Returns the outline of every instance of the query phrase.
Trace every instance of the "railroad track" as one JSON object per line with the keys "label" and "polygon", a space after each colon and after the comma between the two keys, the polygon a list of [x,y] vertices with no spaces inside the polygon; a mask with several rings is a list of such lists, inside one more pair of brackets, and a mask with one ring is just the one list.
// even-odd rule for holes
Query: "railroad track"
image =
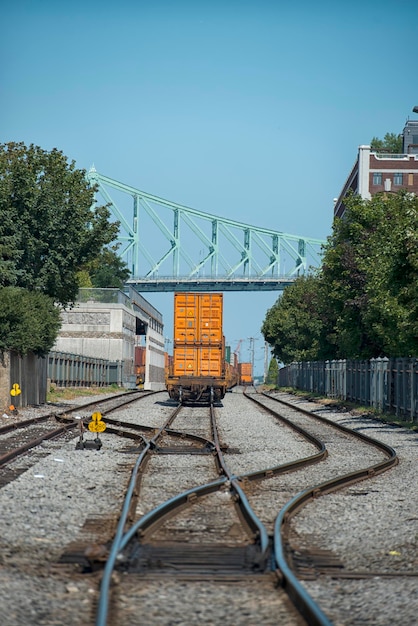
{"label": "railroad track", "polygon": [[[256,570],[265,569],[268,545],[268,539],[264,529],[251,512],[239,486],[225,464],[217,431],[214,407],[200,409],[206,422],[205,431],[211,426],[212,439],[206,438],[195,432],[190,432],[190,427],[199,420],[195,409],[177,406],[162,427],[148,443],[134,468],[115,538],[110,550],[103,576],[98,610],[97,623],[106,623],[108,619],[122,624],[124,619],[116,597],[110,598],[111,578],[119,557],[118,569],[130,574],[129,579],[125,578],[123,597],[137,589],[136,577],[175,576],[177,580],[195,580],[235,577],[251,574]],[[163,472],[173,474],[174,467],[181,468],[173,461],[175,457],[187,465],[186,471],[173,475],[163,495],[159,489],[157,501],[152,496]],[[189,431],[170,428],[176,418],[188,413]],[[188,524],[190,513],[185,518],[178,514],[193,507],[193,524]],[[144,467],[149,463],[150,470],[144,475]],[[231,488],[233,495],[232,499],[228,493]],[[240,513],[241,521],[235,509]]]}
{"label": "railroad track", "polygon": [[[97,626],[104,626],[108,621],[125,623],[117,597],[111,594],[112,575],[116,567],[130,576],[124,578],[123,597],[135,596],[139,578],[161,580],[164,576],[184,580],[237,581],[249,576],[269,574],[273,571],[306,622],[310,624],[329,624],[319,606],[315,604],[299,582],[305,563],[289,540],[288,524],[291,516],[286,509],[286,501],[292,501],[296,486],[287,486],[284,477],[322,462],[328,457],[328,450],[320,437],[326,438],[329,448],[332,430],[332,447],[347,449],[352,433],[319,420],[322,427],[312,433],[312,415],[298,413],[291,421],[269,405],[271,398],[249,393],[248,398],[305,439],[314,450],[311,454],[298,459],[253,470],[236,473],[229,469],[220,441],[214,408],[210,409],[211,440],[189,432],[175,431],[169,428],[184,409],[177,407],[167,421],[145,445],[133,471],[114,541],[107,555],[97,613]],[[274,509],[285,511],[282,522],[280,514],[275,520],[263,520],[272,527],[270,535],[250,504],[254,494],[254,483],[279,477],[283,484],[284,505]],[[207,463],[201,476],[197,470],[203,464],[188,461],[195,486],[181,485],[172,476],[167,492],[158,490],[159,502],[149,496],[157,491],[157,483],[163,474],[167,482],[167,472],[178,478],[176,465],[160,458],[163,452],[188,458],[190,453],[214,455],[216,474]],[[352,472],[346,478],[339,466],[330,470],[339,477],[327,481],[323,488],[316,486],[309,495],[304,495],[291,510],[292,515],[309,499],[345,484],[364,478],[364,473]],[[309,552],[310,564],[315,564],[317,574],[336,570],[341,564],[323,550],[317,553]],[[376,463],[376,458],[371,454],[373,473],[386,469],[397,457],[384,447],[360,436],[362,443],[387,453],[392,461]],[[235,517],[222,498],[228,489],[239,508]],[[154,465],[149,484],[141,489],[145,464]],[[191,506],[195,509],[194,526],[190,526],[190,513],[185,513]],[[187,419],[192,426],[191,415]],[[191,445],[197,441],[201,446]]]}
{"label": "railroad track", "polygon": [[[333,579],[358,579],[388,576],[388,572],[366,571],[346,571],[343,563],[329,547],[320,548],[305,541],[302,545],[291,523],[294,516],[305,506],[322,495],[333,493],[345,487],[376,476],[398,464],[396,452],[389,446],[364,434],[328,420],[327,418],[267,394],[249,394],[248,397],[270,413],[302,433],[308,432],[319,440],[325,442],[328,456],[326,467],[322,464],[310,470],[309,481],[305,471],[296,475],[297,479],[292,481],[292,488],[294,495],[281,509],[274,522],[274,534],[275,558],[289,596],[296,603],[300,602],[299,594],[300,580],[314,580],[324,576],[329,576]],[[306,465],[303,461],[299,466],[302,470]],[[258,478],[259,473],[253,473],[254,480]],[[408,571],[407,576],[415,575]],[[391,576],[398,576],[394,571]]]}
{"label": "railroad track", "polygon": [[100,591],[92,607],[91,623],[124,626],[132,624],[196,623],[198,612],[213,611],[213,623],[240,624],[256,623],[331,624],[330,619],[306,591],[301,594],[299,581],[331,579],[346,580],[380,574],[350,570],[332,549],[311,544],[296,529],[294,523],[302,512],[309,520],[309,505],[336,488],[375,476],[397,462],[394,452],[380,444],[371,446],[366,437],[357,438],[314,415],[300,412],[269,397],[252,394],[253,399],[238,393],[227,396],[211,417],[205,407],[174,408],[171,402],[156,400],[151,416],[149,399],[145,410],[136,410],[137,404],[106,417],[108,439],[114,433],[126,439],[126,445],[118,446],[118,471],[129,495],[110,515],[90,514],[80,535],[62,551],[60,576],[94,581]]}
{"label": "railroad track", "polygon": [[[229,448],[222,444],[219,436],[215,410],[212,406],[208,416],[196,415],[196,409],[187,409],[178,406],[146,445],[134,467],[115,537],[106,557],[97,614],[97,624],[115,623],[123,624],[125,619],[124,602],[134,606],[139,578],[146,581],[166,578],[184,581],[234,582],[257,578],[279,600],[279,594],[274,586],[271,544],[266,529],[252,509],[241,485],[244,480],[266,478],[289,470],[289,464],[271,467],[239,477],[229,470],[226,460]],[[299,589],[308,623],[327,624],[326,618],[304,593],[303,589]],[[324,457],[323,445],[308,433],[307,438],[319,451],[310,457],[293,463],[294,467],[318,461]],[[124,574],[123,595],[122,604],[111,583],[115,569]],[[173,421],[187,421],[188,431],[172,429]],[[286,606],[290,623],[300,623],[300,617]],[[160,489],[161,475],[171,474],[167,489]],[[206,438],[190,430],[197,424],[200,433],[204,430]],[[288,601],[281,593],[282,610]],[[180,466],[172,461],[175,456],[180,460]],[[207,438],[210,423],[211,439]],[[201,426],[202,418],[206,425]]]}
{"label": "railroad track", "polygon": [[[113,396],[99,401],[89,402],[76,406],[70,406],[61,411],[53,411],[31,419],[15,419],[6,425],[0,428],[0,488],[8,484],[34,465],[42,458],[51,453],[51,447],[46,447],[46,442],[54,441],[56,445],[80,435],[80,424],[87,424],[91,419],[91,411],[100,411],[103,416],[109,414],[148,395],[141,392],[134,391]],[[130,436],[128,430],[123,435],[123,428],[114,428],[109,431],[125,436]],[[135,439],[135,433],[130,434]],[[134,424],[131,428],[135,428]]]}

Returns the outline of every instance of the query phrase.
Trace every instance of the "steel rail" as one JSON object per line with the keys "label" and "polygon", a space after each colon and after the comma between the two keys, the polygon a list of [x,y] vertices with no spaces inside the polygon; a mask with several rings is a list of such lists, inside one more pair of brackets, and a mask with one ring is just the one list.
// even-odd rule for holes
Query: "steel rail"
{"label": "steel rail", "polygon": [[131,432],[124,430],[111,427],[106,427],[106,433],[110,434],[114,434],[120,437],[130,439],[136,441],[140,441],[144,446],[148,443],[144,436],[139,433]]}
{"label": "steel rail", "polygon": [[33,418],[19,422],[15,422],[6,425],[0,428],[0,435],[22,428],[38,423],[41,423],[53,417],[55,415],[52,413],[50,414]]}
{"label": "steel rail", "polygon": [[[46,422],[53,417],[58,421],[63,422],[68,421],[69,423],[57,429],[47,432],[43,435],[16,448],[5,454],[0,457],[0,467],[1,467],[31,449],[39,445],[44,441],[55,438],[67,431],[74,429],[78,426],[79,422],[70,420],[67,416],[70,413],[79,412],[84,409],[93,406],[97,407],[98,404],[121,398],[126,398],[127,393],[124,393],[97,401],[91,402],[71,408],[59,413],[52,412],[46,415],[33,418],[19,422],[14,422],[5,426],[0,428],[0,435],[40,423]],[[135,397],[129,399],[119,404],[108,412],[129,404],[139,399],[137,396],[138,392],[128,392],[129,396],[135,394]],[[161,392],[150,392],[149,395]],[[107,432],[111,432],[110,428]]]}
{"label": "steel rail", "polygon": [[122,407],[151,395],[154,395],[158,393],[163,393],[160,391],[151,391],[145,394],[136,390],[127,392],[98,400],[93,401],[80,405],[70,407],[60,412],[54,412],[55,417],[64,417],[69,414],[82,411],[91,407],[97,407],[101,404],[128,397],[128,400],[122,402],[115,407],[107,411],[103,411],[101,415],[106,415],[110,412],[112,412]]}
{"label": "steel rail", "polygon": [[167,435],[180,438],[181,439],[187,439],[199,443],[204,447],[214,449],[214,442],[203,437],[198,435],[186,433],[170,429],[166,429]]}
{"label": "steel rail", "polygon": [[[106,432],[133,439],[137,437],[144,439],[144,437],[130,432],[130,430],[137,431],[142,431],[154,433],[157,431],[157,427],[139,424],[113,419],[108,417],[109,411],[106,415]],[[189,440],[201,444],[202,448],[206,448],[209,452],[214,449],[214,443],[210,440],[198,435],[183,432],[168,428],[165,428],[161,434],[166,434],[174,438]],[[55,416],[58,421],[66,421],[73,423],[67,416]],[[152,449],[157,451],[161,449],[157,445],[151,444]],[[87,426],[89,418],[83,418],[83,424]],[[118,427],[113,429],[111,425]],[[111,410],[117,410],[118,407]],[[129,429],[126,431],[122,429]]]}
{"label": "steel rail", "polygon": [[313,418],[380,449],[388,458],[367,468],[352,472],[305,489],[294,496],[280,511],[275,521],[274,528],[274,556],[282,581],[282,585],[289,597],[310,626],[332,626],[331,622],[307,592],[291,569],[285,556],[284,545],[284,535],[288,528],[290,520],[301,508],[314,499],[322,495],[336,491],[348,485],[381,473],[396,465],[399,461],[394,449],[384,443],[337,423],[287,402],[274,398],[264,392],[265,396]]}
{"label": "steel rail", "polygon": [[297,432],[314,445],[320,451],[316,454],[270,468],[259,470],[249,473],[240,475],[238,479],[250,481],[262,479],[296,470],[302,467],[319,462],[327,458],[328,454],[325,444],[319,439],[301,427],[262,403],[262,402],[246,392],[243,393],[245,397],[260,406],[273,416]]}
{"label": "steel rail", "polygon": [[[379,449],[393,461],[390,466],[395,465],[399,462],[396,452],[392,447],[384,443],[365,434],[333,421],[325,417],[299,407],[280,399],[275,398],[263,391],[262,395],[276,402],[284,405],[294,410],[302,413],[314,419],[339,430],[363,441]],[[389,468],[386,468],[381,471],[384,471]]]}
{"label": "steel rail", "polygon": [[[53,417],[54,417],[59,421],[63,421],[66,419],[66,415],[83,410],[92,406],[96,406],[101,403],[113,400],[119,398],[126,397],[127,393],[124,393],[97,401],[91,402],[73,407],[71,407],[61,412],[52,411],[45,415],[32,418],[18,422],[14,422],[0,427],[0,435],[17,429],[24,428],[32,424],[44,422]],[[137,398],[130,399],[126,402],[122,403],[117,407],[123,406],[141,398],[161,392],[151,392]],[[147,429],[152,427],[143,427]],[[138,393],[136,392],[127,392],[130,393]],[[107,413],[103,413],[103,415],[107,415]],[[110,423],[111,420],[106,420]],[[115,425],[117,422],[115,419]]]}
{"label": "steel rail", "polygon": [[151,440],[146,443],[144,448],[141,452],[133,468],[123,504],[121,515],[117,526],[115,535],[104,570],[101,582],[99,600],[96,621],[96,626],[105,626],[107,622],[109,597],[111,580],[112,575],[118,556],[122,549],[125,527],[129,515],[131,504],[136,487],[139,471],[147,456],[152,451],[151,444],[155,446],[158,439],[169,426],[180,411],[182,407],[178,405],[163,426],[158,431]]}
{"label": "steel rail", "polygon": [[[165,433],[173,435],[178,432],[168,428],[168,423],[149,441],[136,462],[126,494],[122,512],[102,578],[96,623],[96,626],[106,626],[108,613],[109,594],[111,578],[118,556],[135,536],[144,537],[146,533],[152,532],[162,521],[165,517],[181,507],[189,504],[197,499],[219,490],[225,485],[229,485],[235,496],[236,502],[245,521],[253,534],[260,541],[260,554],[257,560],[257,566],[261,567],[267,559],[267,551],[269,547],[269,539],[265,527],[253,512],[236,476],[232,475],[225,464],[217,432],[213,405],[211,405],[211,419],[213,426],[213,435],[219,472],[224,475],[215,481],[189,489],[173,497],[146,514],[125,532],[125,527],[140,465],[143,463],[147,454],[157,448],[157,441],[160,436]],[[174,415],[169,418],[170,423],[181,408],[179,404]],[[205,442],[203,438],[192,435],[192,438]],[[179,434],[185,437],[185,432]]]}
{"label": "steel rail", "polygon": [[249,527],[253,532],[254,538],[258,540],[260,545],[260,554],[258,557],[257,562],[260,567],[267,562],[269,544],[269,540],[267,531],[264,525],[254,512],[244,492],[239,484],[239,479],[236,477],[232,477],[231,482],[231,487],[235,490],[238,504],[244,519]]}
{"label": "steel rail", "polygon": [[269,540],[267,531],[264,525],[261,521],[255,514],[244,492],[239,484],[239,478],[232,474],[226,465],[220,444],[217,429],[214,407],[211,405],[210,409],[212,433],[216,450],[216,461],[218,465],[218,471],[226,476],[230,480],[231,488],[235,493],[235,497],[236,503],[240,510],[241,514],[247,525],[253,534],[254,539],[259,539],[261,553],[258,558],[259,565],[266,562],[267,558],[267,554],[269,547]]}
{"label": "steel rail", "polygon": [[216,451],[215,461],[217,465],[219,474],[222,474],[231,479],[231,472],[229,471],[224,459],[221,449],[216,423],[215,414],[213,404],[210,404],[210,415],[212,434],[213,439]]}
{"label": "steel rail", "polygon": [[72,422],[72,423],[53,430],[47,432],[42,436],[28,442],[22,446],[16,448],[5,454],[0,457],[0,467],[12,460],[23,454],[29,450],[39,445],[44,441],[55,438],[73,428],[77,427],[77,422]]}
{"label": "steel rail", "polygon": [[288,564],[284,549],[284,536],[291,518],[305,505],[321,495],[334,492],[348,485],[370,477],[382,472],[396,464],[396,459],[391,458],[375,465],[370,468],[347,474],[337,478],[316,485],[300,492],[281,509],[275,521],[274,528],[274,557],[282,579],[282,586],[294,604],[310,626],[332,626],[330,621],[304,588]]}
{"label": "steel rail", "polygon": [[124,549],[132,538],[136,535],[144,537],[145,533],[152,532],[168,514],[184,505],[196,500],[196,499],[218,491],[224,485],[228,483],[227,477],[223,476],[215,481],[189,489],[171,498],[147,513],[130,528],[124,535],[120,544],[120,552]]}

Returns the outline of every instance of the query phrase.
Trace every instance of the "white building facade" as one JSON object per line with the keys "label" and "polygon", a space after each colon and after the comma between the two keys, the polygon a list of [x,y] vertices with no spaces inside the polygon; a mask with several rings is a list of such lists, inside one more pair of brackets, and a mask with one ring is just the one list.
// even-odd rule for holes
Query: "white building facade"
{"label": "white building facade", "polygon": [[131,289],[129,295],[117,289],[80,289],[77,301],[73,307],[62,312],[62,324],[58,338],[52,350],[58,352],[102,359],[118,364],[120,375],[120,384],[127,387],[135,386],[136,378],[135,348],[142,345],[145,351],[145,372],[144,389],[160,391],[165,388],[164,367],[165,363],[162,315],[139,294]]}

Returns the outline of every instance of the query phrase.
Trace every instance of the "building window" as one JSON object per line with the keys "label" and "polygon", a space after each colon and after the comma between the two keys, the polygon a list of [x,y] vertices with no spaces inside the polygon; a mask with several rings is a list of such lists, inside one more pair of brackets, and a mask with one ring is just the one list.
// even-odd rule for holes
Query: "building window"
{"label": "building window", "polygon": [[377,172],[373,173],[373,185],[382,185],[382,173],[380,172]]}
{"label": "building window", "polygon": [[414,182],[414,177],[413,173],[409,173],[408,176],[408,184],[409,186],[413,186]]}
{"label": "building window", "polygon": [[402,185],[403,183],[403,173],[396,173],[395,172],[393,181],[394,185]]}

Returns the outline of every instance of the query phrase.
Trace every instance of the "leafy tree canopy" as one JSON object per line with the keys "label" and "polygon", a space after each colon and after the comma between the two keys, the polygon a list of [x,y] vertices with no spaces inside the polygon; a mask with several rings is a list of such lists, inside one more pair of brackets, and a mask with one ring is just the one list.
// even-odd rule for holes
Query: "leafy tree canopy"
{"label": "leafy tree canopy", "polygon": [[418,197],[403,191],[395,194],[377,194],[367,201],[356,195],[347,198],[344,219],[335,219],[332,234],[325,247],[321,271],[315,276],[299,278],[285,290],[282,296],[267,313],[262,329],[265,338],[273,347],[274,355],[284,362],[341,358],[366,359],[380,357],[418,356]]}
{"label": "leafy tree canopy", "polygon": [[279,369],[278,364],[276,358],[272,358],[269,364],[268,372],[267,374],[266,383],[270,385],[276,385],[277,381],[278,373]]}
{"label": "leafy tree canopy", "polygon": [[320,298],[320,277],[312,276],[300,276],[293,284],[285,289],[282,295],[268,311],[261,329],[265,339],[273,348],[273,353],[276,358],[286,364],[293,361],[314,360],[326,349],[326,344],[322,345],[320,340],[324,325],[322,320],[319,306]]}
{"label": "leafy tree canopy", "polygon": [[0,144],[0,286],[16,286],[31,290],[37,290],[53,298],[56,303],[66,305],[74,301],[78,290],[77,271],[84,265],[98,256],[103,247],[115,239],[118,231],[118,224],[109,222],[110,212],[106,206],[97,206],[92,210],[95,190],[88,185],[84,170],[76,169],[74,162],[68,163],[66,157],[56,149],[48,152],[34,145],[26,146],[22,143]]}
{"label": "leafy tree canopy", "polygon": [[418,270],[418,198],[403,191],[396,194],[376,194],[369,202],[356,195],[348,199],[346,212],[342,220],[336,220],[324,257],[322,272],[328,306],[332,306],[335,316],[335,330],[338,348],[337,355],[342,358],[361,358],[406,356],[418,354],[418,339],[416,331],[418,316],[417,292]]}
{"label": "leafy tree canopy", "polygon": [[403,139],[402,135],[393,133],[386,133],[383,140],[373,137],[370,144],[371,148],[371,151],[380,153],[397,154],[401,154],[403,150]]}
{"label": "leafy tree canopy", "polygon": [[0,287],[0,351],[14,350],[23,355],[30,351],[40,355],[45,355],[52,348],[61,324],[60,317],[60,312],[50,297],[42,293],[15,287]]}
{"label": "leafy tree canopy", "polygon": [[110,247],[105,247],[98,256],[83,267],[78,274],[79,286],[90,288],[117,288],[122,289],[126,281],[130,275],[130,271],[127,266],[117,254],[118,245]]}

